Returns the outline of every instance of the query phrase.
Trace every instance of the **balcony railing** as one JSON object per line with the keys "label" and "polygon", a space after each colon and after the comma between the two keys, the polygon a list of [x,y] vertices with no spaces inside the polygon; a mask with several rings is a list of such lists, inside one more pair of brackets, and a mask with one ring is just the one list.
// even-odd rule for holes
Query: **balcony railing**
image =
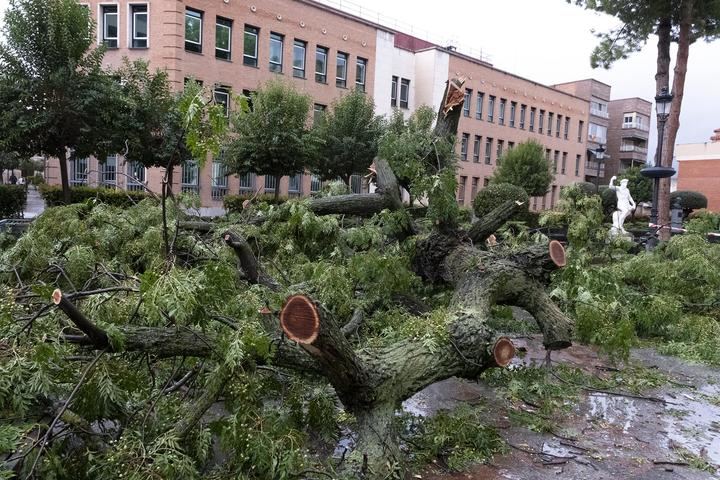
{"label": "balcony railing", "polygon": [[643,131],[649,132],[649,126],[638,122],[626,122],[628,123],[623,123],[622,128],[625,129],[637,129]]}
{"label": "balcony railing", "polygon": [[591,107],[590,112],[591,114],[602,118],[609,118],[609,114],[608,112],[604,110],[600,110],[592,108]]}
{"label": "balcony railing", "polygon": [[623,152],[630,152],[647,153],[648,151],[647,147],[643,147],[632,145],[621,145],[620,147],[620,151]]}
{"label": "balcony railing", "polygon": [[586,161],[585,166],[585,175],[594,177],[596,176],[605,177],[605,167],[604,163],[600,163],[599,174],[598,171],[598,162],[592,161]]}

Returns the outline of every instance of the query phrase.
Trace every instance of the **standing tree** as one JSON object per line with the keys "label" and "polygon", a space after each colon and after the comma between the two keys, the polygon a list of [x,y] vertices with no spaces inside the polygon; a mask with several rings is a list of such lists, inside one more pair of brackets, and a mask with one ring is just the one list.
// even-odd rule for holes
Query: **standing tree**
{"label": "standing tree", "polygon": [[4,152],[0,151],[0,184],[4,183],[3,174],[5,170],[13,170],[19,167],[20,163],[20,158],[16,152]]}
{"label": "standing tree", "polygon": [[551,166],[543,154],[544,147],[535,140],[519,143],[515,148],[507,151],[503,156],[490,181],[495,184],[506,183],[521,187],[531,196],[544,196],[554,178]]}
{"label": "standing tree", "polygon": [[641,169],[640,167],[633,167],[626,170],[619,175],[620,179],[628,179],[628,187],[632,194],[633,198],[636,202],[647,202],[652,200],[652,191],[653,185],[651,180],[640,173]]}
{"label": "standing tree", "polygon": [[[318,139],[307,127],[311,103],[311,98],[307,95],[299,93],[291,85],[277,81],[270,81],[251,96],[252,109],[236,111],[231,121],[234,134],[224,147],[223,160],[231,173],[245,174],[249,172],[275,177],[278,187],[282,176],[301,173],[305,167],[312,164],[317,152]],[[275,197],[279,197],[279,187],[275,189]]]}
{"label": "standing tree", "polygon": [[62,185],[66,202],[70,201],[69,183],[66,156],[69,151],[71,157],[113,153],[117,148],[109,140],[117,124],[117,115],[121,111],[119,85],[101,69],[104,48],[93,48],[93,25],[87,9],[73,0],[13,0],[5,16],[4,42],[0,44],[0,102],[3,106],[0,116],[0,149],[17,151],[22,155],[45,154],[59,158]]}
{"label": "standing tree", "polygon": [[[663,145],[658,145],[658,153],[662,147],[662,156],[659,163],[663,166],[671,166],[682,104],[690,45],[700,39],[711,41],[720,36],[720,2],[715,0],[567,0],[581,6],[617,17],[622,26],[609,32],[597,34],[601,41],[591,54],[591,65],[595,68],[599,66],[609,68],[614,62],[642,49],[652,34],[657,35],[656,93],[660,93],[666,87],[674,96],[664,138]],[[658,208],[659,224],[664,225],[669,223],[670,179],[663,179],[660,183]],[[678,45],[672,85],[670,90],[670,46],[673,41]],[[669,230],[662,229],[660,238],[669,239]]]}
{"label": "standing tree", "polygon": [[319,153],[315,167],[315,171],[325,180],[331,180],[340,177],[349,188],[351,175],[365,171],[370,165],[377,154],[378,146],[378,141],[382,133],[382,118],[374,114],[374,103],[371,97],[358,90],[354,90],[342,97],[332,105],[331,110],[322,116],[317,126],[318,136],[322,141],[322,146]]}

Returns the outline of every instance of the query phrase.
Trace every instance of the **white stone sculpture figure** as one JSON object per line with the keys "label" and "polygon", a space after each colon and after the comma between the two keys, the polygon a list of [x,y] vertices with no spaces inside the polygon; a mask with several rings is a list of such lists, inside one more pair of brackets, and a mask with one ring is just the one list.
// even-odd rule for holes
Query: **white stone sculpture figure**
{"label": "white stone sculpture figure", "polygon": [[636,204],[632,197],[630,192],[627,187],[628,179],[622,179],[619,186],[614,185],[617,176],[613,176],[610,181],[609,186],[610,189],[616,192],[617,200],[617,210],[612,214],[613,226],[611,230],[611,233],[619,234],[617,233],[625,234],[627,233],[623,226],[625,220],[630,213],[636,208]]}

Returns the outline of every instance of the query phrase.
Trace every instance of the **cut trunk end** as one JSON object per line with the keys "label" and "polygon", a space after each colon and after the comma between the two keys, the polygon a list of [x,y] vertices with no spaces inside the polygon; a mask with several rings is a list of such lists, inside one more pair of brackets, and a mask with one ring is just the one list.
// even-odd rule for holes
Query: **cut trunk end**
{"label": "cut trunk end", "polygon": [[492,348],[493,359],[498,367],[506,367],[512,360],[515,356],[516,350],[511,340],[507,337],[499,337]]}
{"label": "cut trunk end", "polygon": [[549,244],[549,254],[553,262],[560,268],[564,267],[567,263],[566,252],[563,246],[560,242],[556,240],[552,240]]}
{"label": "cut trunk end", "polygon": [[280,313],[280,320],[281,326],[288,338],[302,344],[312,344],[316,339],[320,329],[320,316],[316,306],[309,298],[303,295],[296,295],[288,298],[285,303]]}

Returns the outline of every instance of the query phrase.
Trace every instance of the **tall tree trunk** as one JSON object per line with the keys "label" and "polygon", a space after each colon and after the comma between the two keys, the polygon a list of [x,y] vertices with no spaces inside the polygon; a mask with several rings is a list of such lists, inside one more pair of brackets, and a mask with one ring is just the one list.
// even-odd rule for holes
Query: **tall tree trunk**
{"label": "tall tree trunk", "polygon": [[280,175],[276,175],[275,178],[275,185],[274,196],[275,200],[278,200],[280,195],[280,184],[282,176]]}
{"label": "tall tree trunk", "polygon": [[[66,156],[66,151],[64,147],[62,151],[57,154],[60,166],[60,170],[61,182],[63,193],[63,199],[65,204],[71,204],[71,195],[69,183],[68,168],[68,160]],[[70,157],[70,161],[75,161],[75,152],[71,151]]]}
{"label": "tall tree trunk", "polygon": [[[668,1],[666,16],[660,18],[657,29],[658,40],[657,49],[657,66],[655,78],[656,84],[656,94],[659,95],[663,89],[669,89],[670,52],[672,23],[670,15],[671,8]],[[660,155],[664,145],[658,140],[663,137],[665,124],[661,126],[658,121],[657,127],[658,141],[653,164],[663,164]],[[658,209],[659,205],[654,205],[653,208]],[[662,220],[658,220],[658,224],[662,224]],[[661,214],[658,218],[662,218]]]}
{"label": "tall tree trunk", "polygon": [[[672,92],[674,96],[671,106],[669,117],[666,123],[666,134],[664,138],[663,153],[661,160],[662,166],[672,166],[674,154],[674,148],[678,130],[680,125],[679,118],[682,105],[689,53],[691,30],[693,18],[694,0],[683,0],[682,15],[680,21],[678,40],[678,49],[676,57],[673,80]],[[661,225],[668,225],[670,221],[670,178],[661,179],[660,185],[658,206],[659,212],[658,220]],[[669,229],[663,229],[660,233],[661,240],[669,240],[671,233]]]}

